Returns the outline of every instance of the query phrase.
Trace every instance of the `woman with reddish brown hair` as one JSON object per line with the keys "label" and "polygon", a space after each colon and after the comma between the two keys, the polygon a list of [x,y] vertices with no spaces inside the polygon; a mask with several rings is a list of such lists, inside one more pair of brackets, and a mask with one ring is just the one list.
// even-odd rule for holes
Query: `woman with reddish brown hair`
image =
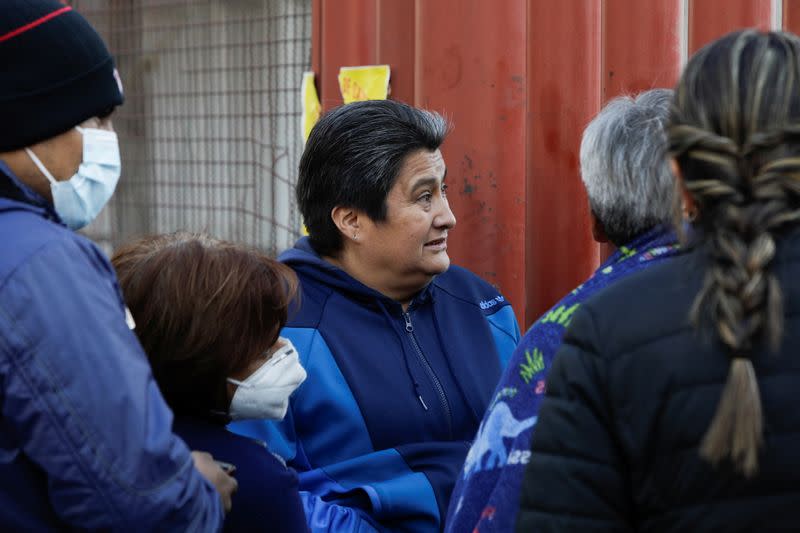
{"label": "woman with reddish brown hair", "polygon": [[233,510],[226,516],[225,531],[254,531],[261,530],[295,532],[307,530],[298,490],[297,476],[261,442],[228,432],[224,425],[232,420],[284,418],[290,395],[307,376],[290,341],[278,337],[297,289],[297,279],[289,268],[253,249],[201,235],[181,232],[138,239],[117,251],[112,259],[125,300],[135,321],[135,331],[152,365],[155,379],[175,415],[174,430],[192,448],[210,451],[216,459],[232,465],[240,487],[233,498]]}

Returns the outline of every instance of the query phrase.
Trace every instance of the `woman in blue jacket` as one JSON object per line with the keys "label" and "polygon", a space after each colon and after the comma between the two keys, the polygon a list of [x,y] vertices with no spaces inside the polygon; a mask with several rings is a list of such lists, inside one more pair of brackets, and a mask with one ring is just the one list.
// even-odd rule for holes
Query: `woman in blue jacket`
{"label": "woman in blue jacket", "polygon": [[300,164],[297,199],[310,235],[280,257],[297,272],[302,291],[302,305],[283,332],[297,347],[309,375],[292,400],[290,412],[282,423],[251,422],[234,424],[235,431],[264,438],[300,472],[300,489],[312,531],[439,531],[454,482],[505,363],[520,337],[510,304],[493,287],[465,269],[450,265],[446,244],[456,221],[447,201],[444,162],[439,148],[449,128],[441,116],[393,101],[369,101],[345,105],[324,116],[312,131]]}
{"label": "woman in blue jacket", "polygon": [[205,236],[179,232],[135,240],[117,251],[112,259],[121,287],[136,324],[136,332],[149,358],[158,386],[175,414],[174,430],[191,447],[208,451],[220,462],[231,464],[239,487],[232,498],[233,508],[225,518],[224,531],[296,533],[306,530],[304,514],[298,494],[297,475],[259,441],[231,433],[224,426],[232,419],[281,419],[287,411],[289,396],[307,376],[290,341],[278,338],[298,283],[291,270],[260,252]]}

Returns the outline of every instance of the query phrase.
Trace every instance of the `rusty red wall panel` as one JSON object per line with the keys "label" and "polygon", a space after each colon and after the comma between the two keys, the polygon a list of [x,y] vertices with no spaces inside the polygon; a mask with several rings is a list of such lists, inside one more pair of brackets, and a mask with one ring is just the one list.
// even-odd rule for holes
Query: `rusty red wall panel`
{"label": "rusty red wall panel", "polygon": [[782,15],[783,22],[782,27],[786,30],[800,35],[800,1],[796,0],[783,0],[782,9],[783,17]]}
{"label": "rusty red wall panel", "polygon": [[606,0],[603,4],[603,58],[602,77],[604,102],[620,94],[630,94],[657,87],[673,88],[679,75],[680,63],[680,34],[679,30],[680,0]]}
{"label": "rusty red wall panel", "polygon": [[525,161],[526,63],[525,58],[526,26],[526,0],[461,0],[457,2],[441,1],[418,1],[416,7],[416,45],[415,104],[439,111],[452,118],[455,127],[444,145],[443,152],[448,168],[451,204],[459,220],[453,234],[450,255],[454,263],[463,265],[499,287],[514,306],[519,318],[523,319],[525,268]]}
{"label": "rusty red wall panel", "polygon": [[737,29],[756,26],[765,29],[770,29],[771,11],[771,0],[689,0],[689,35],[688,48],[690,55],[709,42],[725,34]]}
{"label": "rusty red wall panel", "polygon": [[415,0],[338,0],[334,2],[323,0],[313,0],[312,31],[312,68],[320,78],[317,83],[324,109],[328,110],[342,103],[337,76],[340,67],[374,64],[390,64],[392,97],[413,104],[414,76],[414,49]]}
{"label": "rusty red wall panel", "polygon": [[320,77],[319,89],[322,107],[325,111],[343,103],[338,84],[338,71],[341,66],[369,65],[377,63],[376,50],[376,39],[377,31],[376,24],[377,0],[324,0],[319,3],[320,19],[320,43],[321,65],[318,73]]}
{"label": "rusty red wall panel", "polygon": [[377,48],[376,53],[377,63],[391,65],[391,80],[390,84],[391,98],[400,100],[410,104],[414,104],[415,43],[415,0],[377,0]]}
{"label": "rusty red wall panel", "polygon": [[582,130],[600,106],[600,28],[601,0],[561,0],[556,10],[550,2],[533,2],[529,4],[526,48],[528,52],[528,137],[526,143],[527,190],[525,271],[526,275],[526,326],[591,274],[598,261],[598,248],[591,236],[585,191],[579,176],[579,148]]}
{"label": "rusty red wall panel", "polygon": [[320,82],[319,78],[322,65],[321,53],[322,47],[322,4],[323,0],[312,0],[312,33],[311,66],[313,72],[316,73],[317,78],[316,82],[317,86],[318,94],[320,94]]}

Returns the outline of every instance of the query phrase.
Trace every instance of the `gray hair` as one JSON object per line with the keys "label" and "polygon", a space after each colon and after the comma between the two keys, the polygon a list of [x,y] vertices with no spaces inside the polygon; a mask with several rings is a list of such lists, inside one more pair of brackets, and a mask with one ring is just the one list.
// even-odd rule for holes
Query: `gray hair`
{"label": "gray hair", "polygon": [[617,246],[624,245],[640,234],[659,224],[671,224],[673,216],[675,192],[675,182],[667,158],[667,141],[665,129],[669,114],[673,91],[668,89],[654,89],[642,93],[635,97],[627,96],[615,98],[607,104],[585,129],[580,150],[581,173],[592,211],[602,225],[608,238]]}

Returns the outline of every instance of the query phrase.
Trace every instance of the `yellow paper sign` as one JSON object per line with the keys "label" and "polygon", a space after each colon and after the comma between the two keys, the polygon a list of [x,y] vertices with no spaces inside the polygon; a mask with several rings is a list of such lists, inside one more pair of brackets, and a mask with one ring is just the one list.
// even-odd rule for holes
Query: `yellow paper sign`
{"label": "yellow paper sign", "polygon": [[342,96],[345,104],[357,101],[386,99],[388,95],[390,72],[390,65],[376,65],[372,66],[341,67],[338,78]]}
{"label": "yellow paper sign", "polygon": [[302,124],[303,142],[307,141],[309,135],[312,129],[319,119],[321,112],[321,107],[315,84],[315,74],[312,72],[304,72],[302,80],[301,92],[302,96]]}
{"label": "yellow paper sign", "polygon": [[[321,112],[321,107],[317,91],[315,85],[315,74],[312,72],[304,72],[302,80],[301,91],[302,108],[301,123],[304,144],[307,140],[311,131],[320,118]],[[302,231],[302,235],[308,235],[307,227],[303,224]]]}

